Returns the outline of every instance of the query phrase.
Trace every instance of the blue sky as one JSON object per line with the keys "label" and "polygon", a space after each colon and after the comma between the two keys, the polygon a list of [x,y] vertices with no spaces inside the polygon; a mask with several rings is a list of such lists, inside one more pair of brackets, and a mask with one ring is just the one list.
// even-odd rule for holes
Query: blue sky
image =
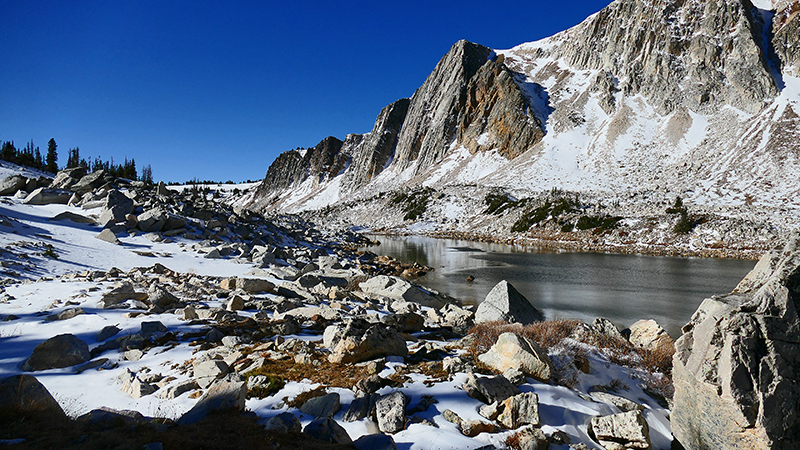
{"label": "blue sky", "polygon": [[138,168],[150,163],[155,179],[184,182],[193,178],[237,181],[261,179],[277,154],[295,147],[311,147],[325,137],[368,132],[381,108],[402,97],[410,97],[454,42],[464,38],[499,50],[545,37],[574,25],[605,6],[609,1],[538,2],[496,1],[315,2],[205,1],[0,1],[0,59],[4,67],[0,76],[0,140],[13,140],[19,149],[30,139],[44,151],[51,136],[58,144],[60,165],[66,163],[68,148],[79,147],[81,156],[116,160],[134,157]]}

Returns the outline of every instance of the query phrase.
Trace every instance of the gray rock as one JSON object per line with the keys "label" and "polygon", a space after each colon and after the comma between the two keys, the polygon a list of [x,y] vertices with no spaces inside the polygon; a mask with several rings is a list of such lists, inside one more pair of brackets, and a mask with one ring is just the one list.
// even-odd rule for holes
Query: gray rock
{"label": "gray rock", "polygon": [[106,172],[103,170],[99,170],[94,172],[87,174],[80,178],[78,182],[71,186],[70,190],[74,192],[78,195],[83,195],[105,184],[105,180]]}
{"label": "gray rock", "polygon": [[134,374],[128,370],[119,377],[122,379],[122,385],[120,389],[121,391],[126,393],[135,399],[137,399],[154,393],[158,388],[154,385],[143,381]]}
{"label": "gray rock", "polygon": [[293,414],[288,412],[284,412],[270,418],[265,425],[265,430],[283,434],[292,433],[300,433],[302,428],[299,419]]}
{"label": "gray rock", "polygon": [[328,358],[331,363],[350,363],[359,362],[390,355],[401,356],[405,358],[408,354],[408,350],[405,340],[396,331],[381,324],[375,324],[366,329],[362,334],[346,334],[336,341]]}
{"label": "gray rock", "polygon": [[766,254],[731,294],[704,300],[675,344],[676,353],[673,358],[673,375],[675,391],[671,422],[674,435],[686,448],[791,448],[800,442],[800,386],[797,382],[797,369],[800,365],[800,318],[798,313],[800,290],[796,281],[800,275],[800,235],[793,233],[784,249]]}
{"label": "gray rock", "polygon": [[103,308],[108,308],[128,300],[134,300],[143,301],[147,299],[148,295],[143,292],[136,292],[132,283],[128,281],[123,281],[116,284],[113,289],[103,295],[102,300]]}
{"label": "gray rock", "polygon": [[350,404],[342,419],[345,422],[352,422],[360,420],[372,415],[371,412],[375,410],[375,406],[378,398],[380,398],[375,394],[369,394],[362,397],[355,398]]}
{"label": "gray rock", "polygon": [[67,320],[76,316],[85,314],[84,310],[78,306],[74,308],[68,308],[58,313],[49,315],[44,319],[47,321],[58,321]]}
{"label": "gray rock", "polygon": [[6,196],[13,195],[20,190],[24,190],[28,179],[23,176],[18,174],[14,174],[7,177],[0,181],[0,196]]}
{"label": "gray rock", "polygon": [[93,410],[78,417],[76,421],[83,426],[93,430],[109,430],[114,428],[127,427],[133,428],[138,425],[141,425],[147,422],[147,418],[137,411],[129,410],[117,410],[106,407],[102,407]]}
{"label": "gray rock", "polygon": [[521,393],[520,389],[509,382],[506,378],[501,376],[487,377],[478,377],[470,372],[466,381],[461,387],[469,396],[488,404],[496,402],[501,402],[508,398]]}
{"label": "gray rock", "polygon": [[273,284],[266,280],[258,278],[238,278],[236,286],[237,288],[249,293],[262,293],[260,292],[271,293],[275,287]]}
{"label": "gray rock", "polygon": [[385,395],[379,398],[376,404],[376,412],[378,427],[383,433],[395,433],[404,429],[406,420],[405,411],[408,402],[408,398],[401,391],[397,391],[390,394]]}
{"label": "gray rock", "polygon": [[300,408],[302,413],[315,417],[333,417],[341,408],[340,401],[340,397],[338,393],[330,393],[322,396],[312,398],[305,402]]}
{"label": "gray rock", "polygon": [[525,337],[510,332],[500,334],[496,343],[486,353],[479,355],[478,359],[488,366],[500,372],[504,372],[509,369],[517,369],[529,376],[541,381],[548,381],[552,375],[553,369],[552,362],[544,349]]}
{"label": "gray rock", "polygon": [[0,379],[0,409],[4,411],[11,411],[16,410],[17,413],[29,413],[29,412],[49,414],[59,418],[65,418],[66,416],[58,403],[49,392],[46,387],[39,382],[34,376],[25,374],[11,376]]}
{"label": "gray rock", "polygon": [[227,364],[221,360],[209,360],[201,363],[194,367],[194,376],[198,384],[202,388],[206,388],[212,384],[216,380],[227,374],[229,369]]}
{"label": "gray rock", "polygon": [[640,411],[632,411],[608,416],[593,417],[590,422],[590,429],[599,443],[607,448],[624,449],[652,449],[649,434],[649,426]]}
{"label": "gray rock", "polygon": [[644,410],[644,406],[640,404],[623,397],[605,392],[591,392],[590,396],[601,402],[609,403],[619,408],[622,412],[626,412],[638,410],[640,411]]}
{"label": "gray rock", "polygon": [[67,367],[83,363],[90,359],[90,355],[87,343],[71,334],[62,334],[46,340],[35,347],[30,358],[22,365],[22,370],[27,371],[35,371]]}
{"label": "gray rock", "polygon": [[623,340],[625,339],[619,329],[609,320],[605,318],[596,318],[592,324],[592,330],[599,334],[612,338]]}
{"label": "gray rock", "polygon": [[141,323],[141,334],[144,336],[148,336],[155,333],[163,333],[168,331],[168,328],[159,321],[145,321]]}
{"label": "gray rock", "polygon": [[523,425],[539,425],[540,421],[537,394],[528,392],[519,394],[508,398],[502,402],[502,413],[496,418],[503,426],[509,429],[515,429]]}
{"label": "gray rock", "polygon": [[59,171],[49,186],[50,188],[57,189],[69,189],[77,183],[78,183],[80,179],[86,175],[86,168],[80,167],[69,168]]}
{"label": "gray rock", "polygon": [[157,398],[168,399],[174,399],[186,392],[198,389],[199,386],[195,380],[186,380],[176,384],[160,389],[157,394]]}
{"label": "gray rock", "polygon": [[397,445],[391,436],[384,434],[371,434],[362,436],[352,443],[357,450],[397,450]]}
{"label": "gray rock", "polygon": [[114,232],[113,232],[108,228],[104,228],[96,237],[96,238],[109,243],[117,245],[120,245],[121,243],[117,237]]}
{"label": "gray rock", "polygon": [[533,306],[528,299],[521,294],[510,284],[507,281],[503,280],[494,287],[479,306],[475,314],[475,322],[480,323],[492,321],[506,321],[504,322],[527,324],[543,321],[544,317],[543,313]]}
{"label": "gray rock", "polygon": [[246,382],[240,381],[229,381],[231,382],[220,381],[212,385],[193,407],[178,420],[178,425],[186,425],[195,423],[201,420],[209,413],[213,411],[234,410],[243,410],[245,405],[247,390]]}
{"label": "gray rock", "polygon": [[[515,432],[520,450],[547,450],[549,447],[549,442],[546,437],[546,436],[542,430],[534,426],[526,426]],[[588,450],[585,444],[583,448]],[[579,450],[576,446],[574,450]],[[609,447],[609,450],[613,449],[613,447]],[[571,450],[574,447],[570,447]]]}
{"label": "gray rock", "polygon": [[69,201],[72,194],[71,192],[57,189],[39,188],[27,195],[23,201],[24,204],[35,205],[61,204],[66,205]]}
{"label": "gray rock", "polygon": [[444,302],[436,296],[402,278],[393,276],[379,275],[359,284],[360,289],[364,292],[397,300],[412,302],[438,309],[444,306]]}
{"label": "gray rock", "polygon": [[414,333],[423,330],[424,326],[424,318],[418,314],[411,312],[399,314],[389,314],[381,317],[381,322],[394,328],[401,332],[408,333]]}
{"label": "gray rock", "polygon": [[75,223],[88,224],[94,224],[96,223],[94,219],[78,214],[68,211],[64,211],[48,220],[53,221],[68,220]]}
{"label": "gray rock", "polygon": [[166,308],[172,305],[179,305],[181,300],[162,286],[154,283],[148,290],[148,296],[147,300],[151,305]]}
{"label": "gray rock", "polygon": [[99,342],[105,341],[105,340],[118,334],[122,330],[118,326],[114,325],[104,326],[104,328],[96,334],[96,340]]}
{"label": "gray rock", "polygon": [[312,438],[325,442],[336,444],[351,444],[352,440],[345,429],[339,425],[336,421],[328,417],[316,419],[310,423],[303,429],[302,433]]}

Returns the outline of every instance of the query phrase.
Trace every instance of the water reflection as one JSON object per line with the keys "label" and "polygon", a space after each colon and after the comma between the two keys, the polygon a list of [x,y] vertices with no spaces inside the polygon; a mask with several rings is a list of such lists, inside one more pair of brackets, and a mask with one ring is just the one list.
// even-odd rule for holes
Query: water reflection
{"label": "water reflection", "polygon": [[[561,252],[540,251],[516,246],[416,237],[398,237],[372,236],[382,244],[369,249],[375,253],[388,255],[406,262],[418,262],[436,269],[418,280],[423,284],[469,303],[480,302],[495,284],[505,278],[549,317],[569,317],[590,321],[597,317],[606,317],[623,328],[642,318],[653,318],[661,324],[675,337],[705,297],[729,292],[754,265],[753,261]],[[466,282],[468,275],[475,277],[474,281]]]}

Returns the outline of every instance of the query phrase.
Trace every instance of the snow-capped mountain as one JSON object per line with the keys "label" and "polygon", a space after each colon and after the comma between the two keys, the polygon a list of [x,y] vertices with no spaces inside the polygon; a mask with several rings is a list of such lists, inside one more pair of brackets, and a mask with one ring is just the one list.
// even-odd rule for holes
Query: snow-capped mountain
{"label": "snow-capped mountain", "polygon": [[294,211],[313,209],[408,186],[444,187],[462,184],[497,187],[511,191],[543,192],[555,188],[623,199],[681,197],[696,205],[725,209],[734,215],[742,208],[761,207],[789,214],[798,207],[800,158],[800,2],[739,0],[677,1],[618,0],[577,26],[540,41],[523,44],[508,50],[494,50],[462,40],[454,45],[412,97],[393,103],[380,112],[371,133],[347,136],[344,141],[329,137],[312,149],[287,151],[273,162],[250,207]]}

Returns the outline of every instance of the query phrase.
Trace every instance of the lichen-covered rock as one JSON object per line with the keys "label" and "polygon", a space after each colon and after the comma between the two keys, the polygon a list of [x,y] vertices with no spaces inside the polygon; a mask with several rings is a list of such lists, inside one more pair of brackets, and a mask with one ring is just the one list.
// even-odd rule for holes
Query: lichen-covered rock
{"label": "lichen-covered rock", "polygon": [[500,335],[496,343],[485,353],[478,356],[479,360],[488,366],[500,372],[504,372],[509,369],[518,369],[525,374],[541,381],[549,381],[553,371],[553,365],[546,351],[534,342],[523,336],[508,332]]}
{"label": "lichen-covered rock", "polygon": [[404,429],[406,419],[405,410],[408,403],[408,398],[401,391],[397,391],[390,394],[385,395],[379,398],[376,403],[376,415],[379,429],[385,433],[395,433]]}
{"label": "lichen-covered rock", "polygon": [[508,398],[502,402],[502,413],[496,418],[502,425],[509,429],[515,429],[523,425],[540,425],[538,396],[534,393],[526,392]]}
{"label": "lichen-covered rock", "polygon": [[640,449],[647,450],[652,448],[649,435],[649,426],[640,411],[632,411],[608,416],[593,417],[590,422],[590,430],[598,442],[606,448],[612,450]]}
{"label": "lichen-covered rock", "polygon": [[731,294],[704,300],[675,344],[676,350],[673,360],[673,375],[675,391],[671,422],[674,435],[686,448],[749,449],[793,449],[800,440],[800,386],[798,382],[800,357],[800,234],[794,233],[789,239],[784,249],[766,254]]}

